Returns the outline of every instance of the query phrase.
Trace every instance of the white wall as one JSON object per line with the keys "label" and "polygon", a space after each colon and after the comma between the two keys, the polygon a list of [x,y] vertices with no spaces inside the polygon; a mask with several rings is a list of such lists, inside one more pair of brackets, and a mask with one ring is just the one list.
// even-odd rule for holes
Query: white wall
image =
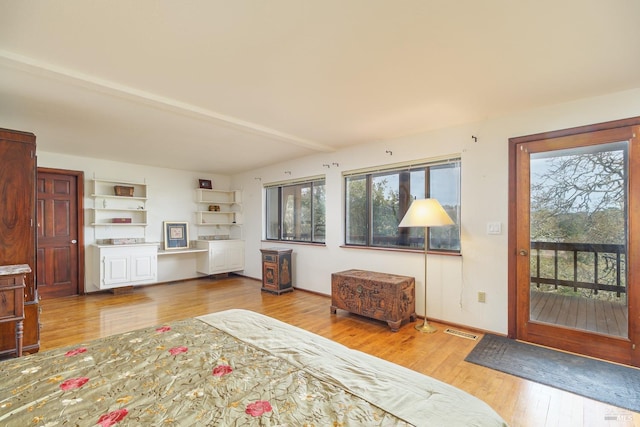
{"label": "white wall", "polygon": [[[147,242],[162,242],[162,221],[189,221],[190,240],[195,240],[198,235],[195,214],[197,206],[195,202],[195,192],[198,187],[198,179],[212,179],[215,188],[229,190],[230,177],[222,175],[210,175],[188,171],[175,170],[108,161],[104,160],[51,153],[38,150],[38,166],[79,171],[84,171],[85,184],[84,204],[85,210],[85,236],[86,264],[85,284],[87,293],[98,290],[92,280],[93,272],[91,259],[93,255],[92,245],[96,238],[96,230],[91,226],[93,201],[91,194],[93,190],[92,178],[138,182],[145,182],[148,186],[148,200],[146,205],[148,212],[148,225],[145,230]],[[162,282],[198,277],[196,270],[196,254],[172,254],[158,256],[158,280]],[[109,234],[109,229],[101,228],[98,232]],[[104,234],[98,234],[99,239]],[[136,229],[134,233],[141,231]]]}
{"label": "white wall", "polygon": [[[508,210],[508,138],[636,116],[640,116],[640,89],[517,113],[476,123],[344,149],[330,154],[320,154],[233,176],[233,187],[244,189],[244,206],[246,249],[246,275],[257,278],[261,276],[260,249],[275,246],[293,248],[294,287],[330,295],[330,276],[332,272],[355,268],[414,276],[416,280],[418,314],[424,313],[424,257],[420,254],[345,248],[340,247],[343,242],[343,171],[373,166],[460,153],[462,158],[462,256],[429,255],[428,312],[432,318],[500,333],[507,333],[507,232]],[[327,246],[262,242],[264,217],[262,184],[310,176],[326,174]],[[486,234],[486,223],[495,221],[502,223],[502,235]],[[477,302],[478,291],[486,292],[486,303]],[[340,164],[327,169],[323,164]],[[479,139],[473,142],[472,135]]]}

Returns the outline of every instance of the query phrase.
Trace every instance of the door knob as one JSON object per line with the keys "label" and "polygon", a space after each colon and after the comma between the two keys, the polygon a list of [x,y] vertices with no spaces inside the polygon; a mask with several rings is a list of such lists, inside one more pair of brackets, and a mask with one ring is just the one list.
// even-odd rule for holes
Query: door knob
{"label": "door knob", "polygon": [[524,249],[521,249],[519,253],[519,255],[523,256],[527,256],[528,255],[528,251]]}
{"label": "door knob", "polygon": [[74,239],[72,240],[71,241],[72,244],[76,244],[77,242],[78,241]]}

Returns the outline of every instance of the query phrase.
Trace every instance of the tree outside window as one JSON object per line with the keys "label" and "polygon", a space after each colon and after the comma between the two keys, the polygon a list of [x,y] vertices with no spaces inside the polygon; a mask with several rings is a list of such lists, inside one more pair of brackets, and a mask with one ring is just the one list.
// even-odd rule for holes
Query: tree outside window
{"label": "tree outside window", "polygon": [[456,224],[452,226],[442,227],[430,231],[428,249],[452,252],[460,252],[460,229],[459,225],[460,199],[460,161],[457,159],[439,164],[424,164],[376,172],[350,175],[345,177],[346,190],[345,195],[345,241],[346,245],[398,248],[424,248],[424,230],[419,228],[407,228],[399,229],[398,225],[413,200],[428,197],[437,198]]}
{"label": "tree outside window", "polygon": [[273,186],[265,188],[266,196],[266,240],[278,240],[304,242],[325,243],[325,182],[323,178],[306,182],[300,182]]}

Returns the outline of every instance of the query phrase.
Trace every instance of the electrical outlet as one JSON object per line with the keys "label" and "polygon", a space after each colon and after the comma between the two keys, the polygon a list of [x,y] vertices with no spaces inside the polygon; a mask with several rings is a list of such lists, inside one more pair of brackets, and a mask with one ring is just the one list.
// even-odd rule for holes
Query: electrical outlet
{"label": "electrical outlet", "polygon": [[479,303],[485,303],[486,301],[486,293],[484,292],[478,292],[477,298]]}

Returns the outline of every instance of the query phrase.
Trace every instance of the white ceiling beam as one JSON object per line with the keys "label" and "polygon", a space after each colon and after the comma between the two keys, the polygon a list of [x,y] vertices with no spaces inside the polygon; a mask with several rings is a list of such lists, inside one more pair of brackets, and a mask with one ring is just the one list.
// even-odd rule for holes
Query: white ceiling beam
{"label": "white ceiling beam", "polygon": [[162,110],[168,111],[197,119],[211,122],[238,130],[267,137],[297,146],[321,152],[333,152],[334,148],[324,144],[282,132],[265,126],[213,111],[174,99],[134,88],[65,68],[56,66],[0,49],[0,66],[13,68],[35,75],[55,79],[71,85],[79,86],[93,91],[125,99]]}

